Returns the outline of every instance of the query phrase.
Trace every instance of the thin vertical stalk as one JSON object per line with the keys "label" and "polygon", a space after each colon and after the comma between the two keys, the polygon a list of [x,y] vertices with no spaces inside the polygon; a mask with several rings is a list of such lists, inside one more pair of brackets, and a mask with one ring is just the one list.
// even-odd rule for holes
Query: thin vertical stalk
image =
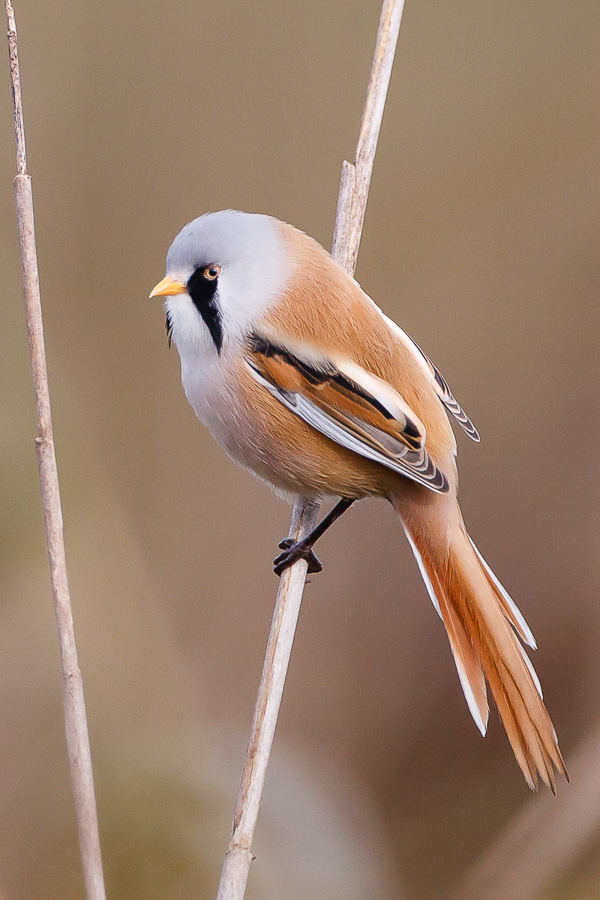
{"label": "thin vertical stalk", "polygon": [[13,95],[17,170],[14,186],[24,294],[37,417],[36,447],[50,572],[62,667],[65,727],[83,870],[87,900],[105,900],[98,825],[88,730],[82,680],[78,662],[67,574],[59,483],[53,436],[49,389],[43,329],[42,310],[36,245],[31,178],[27,172],[26,151],[15,19],[11,0],[5,0],[10,69]]}
{"label": "thin vertical stalk", "polygon": [[[289,664],[307,571],[307,561],[299,560],[282,574],[271,627],[249,743],[244,764],[237,801],[232,833],[222,870],[217,900],[243,900],[253,856],[252,844],[286,676]],[[373,165],[405,0],[384,0],[354,162],[343,162],[332,250],[332,254],[350,275],[354,274],[358,254]],[[318,504],[298,496],[295,502],[289,535],[296,541],[306,536],[316,524],[319,508]]]}

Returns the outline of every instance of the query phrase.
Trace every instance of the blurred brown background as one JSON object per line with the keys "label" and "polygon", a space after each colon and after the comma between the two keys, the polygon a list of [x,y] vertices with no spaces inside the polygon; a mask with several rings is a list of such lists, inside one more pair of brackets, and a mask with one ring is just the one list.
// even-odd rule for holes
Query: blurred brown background
{"label": "blurred brown background", "polygon": [[[367,214],[357,276],[367,291],[431,354],[483,435],[480,447],[458,436],[463,512],[477,544],[523,610],[539,641],[535,661],[574,781],[553,799],[529,794],[495,714],[485,741],[470,720],[443,631],[391,509],[366,501],[344,518],[320,547],[325,569],[307,588],[256,841],[249,900],[442,900],[456,890],[516,819],[538,815],[527,837],[546,846],[550,862],[525,840],[519,843],[523,879],[501,878],[503,899],[591,900],[600,896],[600,742],[592,737],[600,719],[598,399],[600,134],[600,9],[596,0],[407,1]],[[244,2],[17,1],[30,172],[33,176],[49,361],[72,587],[93,747],[110,900],[183,900],[214,897],[230,822],[277,584],[269,566],[289,521],[289,508],[226,457],[195,419],[180,389],[177,352],[167,350],[161,305],[145,298],[164,272],[165,251],[181,225],[202,212],[230,206],[275,214],[330,245],[341,159],[353,153],[379,14],[379,2]],[[7,70],[0,98],[3,127],[0,235],[4,296],[1,341],[0,870],[0,895],[7,900],[71,900],[82,896],[63,732],[59,668],[37,485],[33,408],[11,187],[14,162]],[[551,844],[543,837],[548,815],[559,821]]]}

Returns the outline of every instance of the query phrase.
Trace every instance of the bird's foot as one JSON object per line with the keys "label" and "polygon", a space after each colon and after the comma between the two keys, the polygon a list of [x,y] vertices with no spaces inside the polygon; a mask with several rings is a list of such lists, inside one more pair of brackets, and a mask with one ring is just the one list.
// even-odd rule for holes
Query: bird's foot
{"label": "bird's foot", "polygon": [[317,573],[322,570],[322,564],[310,546],[308,546],[302,541],[296,542],[291,538],[286,538],[279,543],[278,547],[284,551],[274,559],[274,572],[279,576],[299,559],[305,559],[308,564],[308,574]]}

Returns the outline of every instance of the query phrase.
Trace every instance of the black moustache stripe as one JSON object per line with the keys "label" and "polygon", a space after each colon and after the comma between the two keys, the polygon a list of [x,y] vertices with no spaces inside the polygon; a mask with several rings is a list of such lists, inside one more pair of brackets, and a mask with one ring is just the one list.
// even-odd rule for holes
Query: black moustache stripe
{"label": "black moustache stripe", "polygon": [[172,343],[173,323],[170,316],[169,312],[167,310],[166,314],[166,318],[165,325],[167,336],[168,346],[170,350]]}
{"label": "black moustache stripe", "polygon": [[207,327],[218,353],[222,350],[223,335],[221,315],[216,295],[218,283],[218,279],[210,280],[204,277],[203,273],[205,265],[196,269],[187,283],[187,288],[189,295]]}

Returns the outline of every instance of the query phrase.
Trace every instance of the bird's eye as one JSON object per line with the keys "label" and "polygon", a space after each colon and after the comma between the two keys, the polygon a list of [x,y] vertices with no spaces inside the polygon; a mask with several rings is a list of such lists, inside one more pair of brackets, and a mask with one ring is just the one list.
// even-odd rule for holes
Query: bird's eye
{"label": "bird's eye", "polygon": [[206,267],[205,267],[202,273],[204,278],[209,281],[215,281],[218,277],[221,270],[219,265],[212,264]]}

